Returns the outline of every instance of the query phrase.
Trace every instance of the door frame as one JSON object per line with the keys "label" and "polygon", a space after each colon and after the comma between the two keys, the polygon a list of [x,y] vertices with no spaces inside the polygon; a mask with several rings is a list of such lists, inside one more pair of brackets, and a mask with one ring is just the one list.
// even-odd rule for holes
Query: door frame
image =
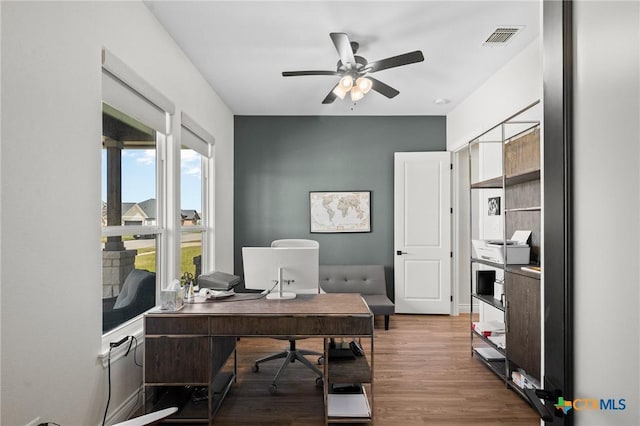
{"label": "door frame", "polygon": [[[557,391],[567,400],[574,400],[574,341],[573,302],[573,186],[572,182],[573,108],[573,51],[572,0],[556,1],[544,0],[543,5],[543,44],[542,48],[543,62],[543,168],[544,244],[544,279],[543,296],[544,340],[543,344],[544,374],[543,388],[548,391]],[[569,426],[573,424],[573,409],[569,415],[547,422]],[[553,401],[547,401],[547,408],[553,412]]]}

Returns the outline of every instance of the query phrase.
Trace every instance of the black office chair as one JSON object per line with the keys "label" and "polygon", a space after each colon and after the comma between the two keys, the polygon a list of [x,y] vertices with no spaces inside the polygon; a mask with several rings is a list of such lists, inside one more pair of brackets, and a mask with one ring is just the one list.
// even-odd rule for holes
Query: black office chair
{"label": "black office chair", "polygon": [[[277,392],[277,382],[289,364],[298,361],[317,374],[316,385],[321,386],[323,383],[323,373],[312,363],[303,356],[308,355],[314,355],[318,356],[318,364],[323,354],[319,352],[296,348],[296,340],[292,337],[276,337],[276,339],[289,341],[289,348],[283,351],[263,357],[255,361],[252,369],[255,373],[259,371],[259,364],[276,359],[286,358],[278,370],[269,388],[269,392],[273,394]],[[313,240],[293,239],[282,239],[271,242],[271,247],[312,247],[319,248],[318,242]],[[318,284],[318,293],[320,292],[320,288]]]}

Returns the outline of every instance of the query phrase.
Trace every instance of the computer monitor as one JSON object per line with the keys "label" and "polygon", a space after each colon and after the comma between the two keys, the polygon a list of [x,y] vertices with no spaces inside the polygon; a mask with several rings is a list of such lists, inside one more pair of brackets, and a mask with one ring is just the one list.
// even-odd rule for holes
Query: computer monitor
{"label": "computer monitor", "polygon": [[267,299],[293,299],[298,294],[319,293],[319,249],[315,247],[242,247],[245,289],[268,290]]}

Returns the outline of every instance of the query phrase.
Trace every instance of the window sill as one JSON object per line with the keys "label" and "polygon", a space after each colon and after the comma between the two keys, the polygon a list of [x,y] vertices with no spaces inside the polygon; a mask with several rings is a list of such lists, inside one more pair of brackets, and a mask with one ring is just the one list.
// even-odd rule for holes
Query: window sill
{"label": "window sill", "polygon": [[[98,355],[98,358],[102,364],[103,368],[108,368],[109,359],[110,343],[119,341],[128,336],[133,336],[135,339],[130,350],[134,350],[134,344],[136,348],[142,345],[144,341],[143,332],[143,315],[141,315],[102,335],[102,344],[101,351]],[[118,347],[111,349],[111,363],[112,363],[124,357],[129,347],[129,342],[126,342]]]}

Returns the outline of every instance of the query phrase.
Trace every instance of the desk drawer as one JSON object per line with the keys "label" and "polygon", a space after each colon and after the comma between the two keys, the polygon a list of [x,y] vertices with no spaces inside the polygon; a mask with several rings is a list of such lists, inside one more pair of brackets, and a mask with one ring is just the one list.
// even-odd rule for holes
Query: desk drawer
{"label": "desk drawer", "polygon": [[161,336],[157,337],[147,336],[145,340],[144,373],[145,384],[198,384],[203,385],[209,382],[210,373],[211,345],[211,337],[169,337]]}
{"label": "desk drawer", "polygon": [[181,318],[173,316],[162,317],[158,316],[147,316],[145,319],[145,335],[209,335],[208,320],[206,317],[197,317]]}
{"label": "desk drawer", "polygon": [[320,316],[276,316],[272,317],[258,316],[229,316],[225,317],[210,317],[210,334],[220,336],[338,336],[343,335],[348,336],[371,335],[373,324],[371,317],[342,317]]}

